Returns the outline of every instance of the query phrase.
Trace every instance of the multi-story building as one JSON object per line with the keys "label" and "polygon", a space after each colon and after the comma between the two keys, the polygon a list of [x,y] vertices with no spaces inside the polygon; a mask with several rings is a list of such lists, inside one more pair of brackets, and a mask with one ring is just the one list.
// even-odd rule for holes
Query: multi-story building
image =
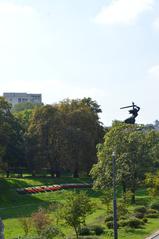
{"label": "multi-story building", "polygon": [[25,102],[29,102],[33,103],[38,104],[42,103],[42,95],[40,94],[35,94],[19,93],[3,93],[3,95],[8,102],[12,104],[12,106],[16,105],[16,104]]}

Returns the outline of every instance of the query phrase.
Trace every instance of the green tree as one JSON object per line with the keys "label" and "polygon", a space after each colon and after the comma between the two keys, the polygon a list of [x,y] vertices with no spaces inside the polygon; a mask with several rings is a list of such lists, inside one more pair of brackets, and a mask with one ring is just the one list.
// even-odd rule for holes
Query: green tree
{"label": "green tree", "polygon": [[2,97],[0,97],[0,157],[1,165],[3,165],[4,169],[6,169],[13,168],[14,170],[20,167],[22,163],[23,157],[24,146],[23,135],[22,129],[19,122],[14,116],[11,112],[11,105]]}
{"label": "green tree", "polygon": [[16,113],[14,112],[20,112],[26,110],[35,109],[33,108],[41,107],[43,104],[34,103],[30,102],[21,102],[23,103],[19,103],[15,105],[12,109],[12,112]]}
{"label": "green tree", "polygon": [[155,197],[159,195],[159,171],[155,172],[157,173],[148,173],[146,174],[145,183],[147,187],[147,190],[150,196]]}
{"label": "green tree", "polygon": [[28,150],[28,156],[27,156],[29,163],[30,168],[32,172],[38,171],[40,169],[44,167],[50,168],[51,174],[53,177],[55,173],[57,175],[55,176],[60,176],[60,172],[61,162],[60,160],[62,156],[62,142],[63,140],[62,135],[63,131],[62,118],[61,113],[51,105],[47,105],[42,107],[35,110],[30,120],[30,124],[29,125],[27,134]]}
{"label": "green tree", "polygon": [[97,161],[96,152],[96,144],[102,141],[104,134],[104,129],[102,125],[99,120],[98,113],[101,112],[100,106],[96,102],[91,100],[91,98],[85,98],[81,99],[75,99],[73,100],[67,99],[55,105],[58,110],[63,113],[64,122],[65,126],[65,153],[67,165],[66,167],[70,169],[73,173],[74,177],[78,177],[80,172],[85,172],[88,174],[93,164]]}
{"label": "green tree", "polygon": [[130,189],[132,193],[132,202],[135,203],[135,193],[137,188],[139,184],[144,178],[145,173],[151,170],[152,165],[152,161],[151,152],[152,146],[149,142],[149,131],[145,131],[142,126],[136,125],[131,125],[119,122],[115,122],[109,132],[105,135],[105,139],[104,144],[98,146],[98,163],[94,165],[91,171],[91,174],[94,180],[94,187],[101,188],[112,188],[112,152],[115,151],[116,155],[117,178],[118,184],[122,185],[123,189],[123,193]]}
{"label": "green tree", "polygon": [[68,225],[70,225],[74,229],[76,236],[77,239],[79,238],[79,231],[81,227],[81,225],[85,224],[86,216],[92,213],[93,205],[91,201],[87,195],[83,192],[78,193],[74,192],[72,192],[67,194],[65,203],[63,207],[61,215],[64,219]]}

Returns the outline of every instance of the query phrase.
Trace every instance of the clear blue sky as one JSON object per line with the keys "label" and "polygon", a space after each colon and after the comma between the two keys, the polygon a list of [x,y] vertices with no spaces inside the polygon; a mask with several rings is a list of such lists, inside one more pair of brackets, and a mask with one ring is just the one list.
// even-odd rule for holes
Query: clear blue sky
{"label": "clear blue sky", "polygon": [[1,96],[5,92],[17,92],[42,93],[44,103],[53,103],[68,97],[72,98],[91,97],[99,103],[103,111],[101,118],[105,125],[110,125],[113,119],[124,120],[128,115],[127,110],[120,111],[121,106],[129,105],[133,101],[141,107],[141,111],[138,118],[138,123],[151,123],[159,118],[159,19],[159,0],[7,0],[0,0],[0,81],[1,85],[0,92]]}

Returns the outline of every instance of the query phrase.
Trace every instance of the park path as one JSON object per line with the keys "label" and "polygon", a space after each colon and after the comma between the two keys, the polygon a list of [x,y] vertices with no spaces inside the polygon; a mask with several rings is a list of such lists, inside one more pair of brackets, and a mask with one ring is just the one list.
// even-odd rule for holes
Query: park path
{"label": "park path", "polygon": [[150,236],[144,239],[159,239],[159,231]]}

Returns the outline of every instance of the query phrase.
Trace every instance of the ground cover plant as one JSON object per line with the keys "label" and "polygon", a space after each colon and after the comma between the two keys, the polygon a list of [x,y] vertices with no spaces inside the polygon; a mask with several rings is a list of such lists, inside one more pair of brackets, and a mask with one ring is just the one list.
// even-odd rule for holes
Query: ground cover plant
{"label": "ground cover plant", "polygon": [[[70,238],[74,238],[75,236],[74,230],[68,225],[65,222],[59,215],[58,208],[61,203],[66,203],[66,193],[69,192],[65,190],[53,192],[49,192],[27,195],[20,195],[16,192],[16,188],[43,185],[47,185],[59,183],[76,183],[89,182],[88,178],[75,179],[71,178],[62,178],[58,179],[44,178],[29,178],[18,179],[14,178],[4,179],[0,179],[0,186],[3,190],[3,194],[0,194],[0,214],[3,219],[5,226],[5,238],[10,239],[17,238],[17,236],[24,237],[26,233],[22,225],[22,220],[29,220],[32,214],[38,211],[40,207],[47,209],[52,223],[57,226],[64,235]],[[141,239],[145,237],[158,229],[158,218],[154,216],[158,215],[158,210],[153,209],[154,205],[151,201],[151,199],[145,190],[138,190],[136,200],[137,205],[129,205],[128,209],[130,213],[135,215],[143,213],[145,214],[143,219],[136,219],[135,223],[139,220],[143,220],[145,217],[148,218],[148,222],[146,222],[137,229],[129,226],[119,226],[119,238]],[[95,205],[93,209],[92,214],[87,216],[85,220],[87,229],[81,229],[88,233],[88,230],[91,235],[87,235],[88,238],[108,238],[112,239],[112,228],[108,229],[105,219],[109,216],[107,211],[111,206],[108,207],[107,203],[102,202],[104,193],[90,189],[83,189],[82,191],[86,192],[92,203]],[[28,234],[30,236],[38,236],[34,227],[30,227]],[[119,191],[118,200],[118,204],[120,207],[121,219],[122,217],[121,196]],[[144,211],[144,205],[150,206],[149,210]],[[126,218],[128,224],[134,223],[127,218]],[[81,239],[87,236],[80,235]],[[119,221],[124,221],[124,218]],[[97,228],[98,225],[102,228]],[[101,235],[97,235],[96,232],[98,233]],[[26,225],[26,231],[28,230]]]}

